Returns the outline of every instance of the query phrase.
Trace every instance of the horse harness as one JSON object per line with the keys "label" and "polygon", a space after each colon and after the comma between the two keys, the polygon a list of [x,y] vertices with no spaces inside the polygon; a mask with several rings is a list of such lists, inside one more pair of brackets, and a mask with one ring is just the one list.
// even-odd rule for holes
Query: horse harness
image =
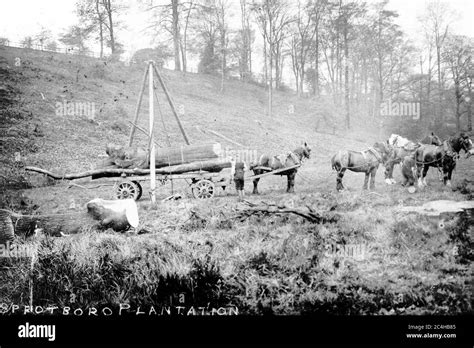
{"label": "horse harness", "polygon": [[285,166],[285,163],[288,158],[292,158],[296,165],[302,164],[302,159],[301,159],[292,151],[290,151],[290,152],[276,156],[273,156],[282,164],[280,165]]}
{"label": "horse harness", "polygon": [[[366,152],[369,152],[374,155],[378,162],[381,163],[382,163],[382,158],[377,150],[374,149],[376,148],[370,147],[367,150],[361,151],[360,152],[364,158],[365,161],[368,161],[366,156]],[[369,164],[372,164],[372,162],[371,160]]]}

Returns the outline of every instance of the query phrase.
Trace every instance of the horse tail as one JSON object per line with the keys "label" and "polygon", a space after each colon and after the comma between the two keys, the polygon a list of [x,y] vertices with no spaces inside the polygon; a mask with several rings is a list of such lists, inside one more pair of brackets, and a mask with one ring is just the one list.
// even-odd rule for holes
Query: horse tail
{"label": "horse tail", "polygon": [[339,171],[342,165],[341,162],[340,157],[341,157],[339,152],[338,151],[331,159],[331,164],[332,170]]}

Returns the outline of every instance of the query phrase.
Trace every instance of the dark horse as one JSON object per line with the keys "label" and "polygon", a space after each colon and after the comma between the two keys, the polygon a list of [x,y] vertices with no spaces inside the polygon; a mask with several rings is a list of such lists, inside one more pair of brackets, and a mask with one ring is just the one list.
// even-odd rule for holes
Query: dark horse
{"label": "dark horse", "polygon": [[430,167],[436,167],[442,171],[444,185],[451,186],[451,181],[452,173],[456,165],[456,161],[459,156],[459,152],[463,149],[466,153],[466,158],[470,156],[473,145],[472,142],[465,133],[461,132],[461,133],[451,137],[438,146],[432,145],[423,145],[416,150],[415,154],[415,158],[417,166],[418,185],[421,187],[427,185],[426,180],[426,175]]}
{"label": "dark horse", "polygon": [[[286,154],[282,154],[277,156],[262,155],[257,163],[253,163],[250,168],[254,173],[256,175],[262,174],[271,171],[302,164],[303,160],[309,158],[311,150],[305,141],[303,145],[292,151]],[[292,193],[294,192],[294,182],[298,167],[287,171],[283,171],[274,175],[286,175],[288,183],[287,186],[287,192]],[[253,180],[253,186],[254,184],[253,193],[255,194],[259,194],[258,189],[259,178]]]}
{"label": "dark horse", "polygon": [[406,156],[414,156],[415,151],[423,144],[440,145],[442,143],[441,139],[432,132],[431,134],[422,139],[419,143],[415,143],[401,137],[393,133],[387,142],[393,148],[392,154],[385,164],[385,182],[390,185],[397,183],[393,178],[393,174],[394,166],[401,163]]}
{"label": "dark horse", "polygon": [[387,160],[391,153],[391,150],[387,143],[378,142],[373,145],[373,147],[363,151],[352,151],[350,150],[340,151],[332,157],[332,168],[337,171],[337,183],[336,188],[339,192],[344,189],[342,182],[343,177],[346,169],[355,172],[361,172],[365,173],[365,179],[363,189],[367,189],[368,182],[370,176],[370,187],[371,189],[375,188],[375,175],[380,163],[384,164]]}

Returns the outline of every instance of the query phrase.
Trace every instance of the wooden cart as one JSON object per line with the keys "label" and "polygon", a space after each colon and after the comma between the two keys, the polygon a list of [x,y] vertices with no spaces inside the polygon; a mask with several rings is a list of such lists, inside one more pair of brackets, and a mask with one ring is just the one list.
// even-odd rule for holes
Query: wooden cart
{"label": "wooden cart", "polygon": [[[202,172],[195,172],[193,173],[162,175],[156,175],[156,181],[162,185],[175,180],[185,180],[191,190],[193,197],[200,199],[208,199],[214,197],[217,188],[222,188],[223,190],[230,185],[230,180],[218,173]],[[130,176],[122,175],[121,177],[104,179],[101,180],[114,182],[113,188],[114,192],[114,196],[118,199],[123,199],[132,198],[136,200],[140,199],[143,193],[142,183],[150,180],[150,176]]]}

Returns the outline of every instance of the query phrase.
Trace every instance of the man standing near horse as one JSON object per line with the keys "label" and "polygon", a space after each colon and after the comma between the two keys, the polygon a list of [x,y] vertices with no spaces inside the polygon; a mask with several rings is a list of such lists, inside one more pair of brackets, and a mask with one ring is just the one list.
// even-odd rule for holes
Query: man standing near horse
{"label": "man standing near horse", "polygon": [[[287,193],[294,193],[294,187],[295,179],[298,168],[302,164],[304,160],[310,158],[311,149],[305,141],[304,144],[288,153],[274,156],[263,154],[265,155],[260,156],[259,160],[251,165],[250,168],[254,172],[254,176],[259,176],[266,173],[269,175],[275,171],[274,175],[287,176]],[[258,177],[252,181],[254,186],[253,194],[259,194],[258,185],[260,177]],[[287,170],[284,168],[290,168]]]}
{"label": "man standing near horse", "polygon": [[246,164],[242,161],[238,160],[232,160],[231,163],[232,163],[231,174],[231,178],[234,181],[239,201],[243,201],[245,194],[244,186],[245,182],[245,171],[248,169]]}
{"label": "man standing near horse", "polygon": [[418,186],[422,187],[427,185],[426,180],[426,175],[430,167],[434,167],[441,168],[443,175],[443,183],[447,186],[451,186],[452,173],[455,168],[457,159],[461,156],[459,154],[462,149],[466,154],[467,159],[472,153],[473,146],[472,141],[466,133],[462,132],[451,137],[438,146],[432,145],[424,145],[418,148],[415,153],[415,158],[417,165]]}
{"label": "man standing near horse", "polygon": [[385,165],[385,182],[390,185],[397,183],[393,178],[393,170],[395,165],[400,163],[404,160],[406,156],[413,156],[415,152],[422,144],[426,144],[441,145],[441,139],[432,132],[431,134],[427,136],[417,143],[411,141],[401,136],[396,134],[392,134],[386,142],[391,146],[393,150],[392,154]]}

